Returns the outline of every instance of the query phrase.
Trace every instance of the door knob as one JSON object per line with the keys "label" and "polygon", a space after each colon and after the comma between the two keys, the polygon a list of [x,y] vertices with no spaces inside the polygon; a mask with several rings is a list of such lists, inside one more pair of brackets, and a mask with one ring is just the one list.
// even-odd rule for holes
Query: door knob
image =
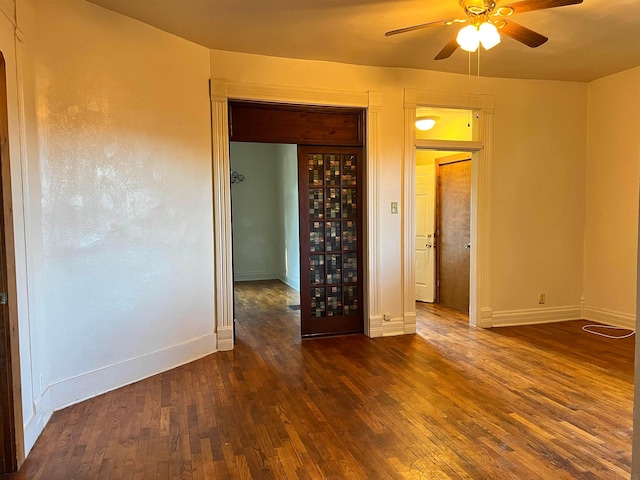
{"label": "door knob", "polygon": [[466,244],[464,248],[466,249],[470,249],[471,248],[471,244],[469,243],[467,244]]}
{"label": "door knob", "polygon": [[427,243],[426,246],[426,248],[432,248],[433,246],[431,243]]}

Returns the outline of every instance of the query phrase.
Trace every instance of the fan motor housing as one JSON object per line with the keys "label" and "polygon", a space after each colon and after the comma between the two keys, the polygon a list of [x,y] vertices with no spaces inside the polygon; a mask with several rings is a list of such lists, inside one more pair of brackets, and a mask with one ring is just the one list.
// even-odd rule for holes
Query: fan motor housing
{"label": "fan motor housing", "polygon": [[474,15],[479,15],[490,12],[495,8],[496,4],[494,0],[460,0],[459,3],[464,9],[467,14]]}

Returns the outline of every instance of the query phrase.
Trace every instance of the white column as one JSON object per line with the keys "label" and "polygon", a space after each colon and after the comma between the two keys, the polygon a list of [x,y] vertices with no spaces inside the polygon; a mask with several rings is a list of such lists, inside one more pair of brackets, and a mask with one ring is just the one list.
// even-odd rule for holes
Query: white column
{"label": "white column", "polygon": [[476,188],[474,193],[477,210],[477,222],[474,241],[471,245],[475,245],[475,255],[472,255],[471,278],[470,307],[470,324],[485,328],[492,327],[491,287],[491,260],[492,206],[492,167],[493,121],[494,113],[492,108],[486,108],[481,111],[481,132],[484,148],[478,153]]}
{"label": "white column", "polygon": [[366,168],[367,190],[366,194],[367,202],[368,236],[365,253],[368,263],[368,269],[365,286],[368,298],[367,309],[365,313],[365,333],[370,337],[382,337],[382,317],[380,313],[380,301],[381,295],[379,277],[380,268],[379,235],[379,201],[378,197],[379,187],[379,174],[378,170],[380,118],[382,107],[382,96],[380,92],[369,92],[369,99],[367,129],[367,164]]}
{"label": "white column", "polygon": [[415,122],[418,92],[414,89],[405,89],[404,107],[405,117],[405,134],[403,164],[403,186],[404,186],[402,211],[403,219],[402,244],[403,286],[402,290],[403,304],[404,334],[416,333],[415,290],[415,237],[414,233],[415,203],[415,144],[416,140],[415,127]]}
{"label": "white column", "polygon": [[216,304],[215,309],[216,314],[215,325],[217,336],[218,351],[232,350],[234,345],[233,332],[233,285],[231,219],[230,162],[229,153],[228,109],[226,81],[213,79],[210,83],[210,90],[212,114],[212,156],[213,188],[214,226],[214,266],[215,276],[214,283]]}

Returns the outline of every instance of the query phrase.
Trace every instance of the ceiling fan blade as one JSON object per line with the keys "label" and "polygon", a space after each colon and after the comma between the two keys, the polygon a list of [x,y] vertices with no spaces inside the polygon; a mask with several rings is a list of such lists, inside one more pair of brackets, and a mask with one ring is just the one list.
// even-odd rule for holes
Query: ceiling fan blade
{"label": "ceiling fan blade", "polygon": [[456,37],[454,36],[451,41],[449,41],[437,55],[434,59],[436,60],[440,60],[449,58],[459,47]]}
{"label": "ceiling fan blade", "polygon": [[398,29],[386,32],[384,36],[391,36],[408,32],[422,29],[434,26],[441,26],[450,25],[453,23],[459,23],[464,22],[459,20],[444,20],[438,21],[425,23]]}
{"label": "ceiling fan blade", "polygon": [[498,31],[532,48],[536,48],[548,41],[548,38],[536,32],[514,22],[510,21],[504,21],[504,25]]}
{"label": "ceiling fan blade", "polygon": [[523,0],[521,1],[497,7],[495,15],[500,16],[508,16],[514,13],[522,13],[532,11],[554,8],[559,7],[579,4],[583,3],[583,0]]}

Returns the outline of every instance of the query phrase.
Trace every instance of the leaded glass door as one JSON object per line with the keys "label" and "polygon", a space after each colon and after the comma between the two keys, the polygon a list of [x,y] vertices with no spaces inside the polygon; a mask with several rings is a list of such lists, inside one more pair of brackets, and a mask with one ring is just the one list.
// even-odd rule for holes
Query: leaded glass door
{"label": "leaded glass door", "polygon": [[300,211],[301,327],[302,336],[363,333],[363,300],[362,210],[363,206],[362,163],[362,148],[298,146]]}

